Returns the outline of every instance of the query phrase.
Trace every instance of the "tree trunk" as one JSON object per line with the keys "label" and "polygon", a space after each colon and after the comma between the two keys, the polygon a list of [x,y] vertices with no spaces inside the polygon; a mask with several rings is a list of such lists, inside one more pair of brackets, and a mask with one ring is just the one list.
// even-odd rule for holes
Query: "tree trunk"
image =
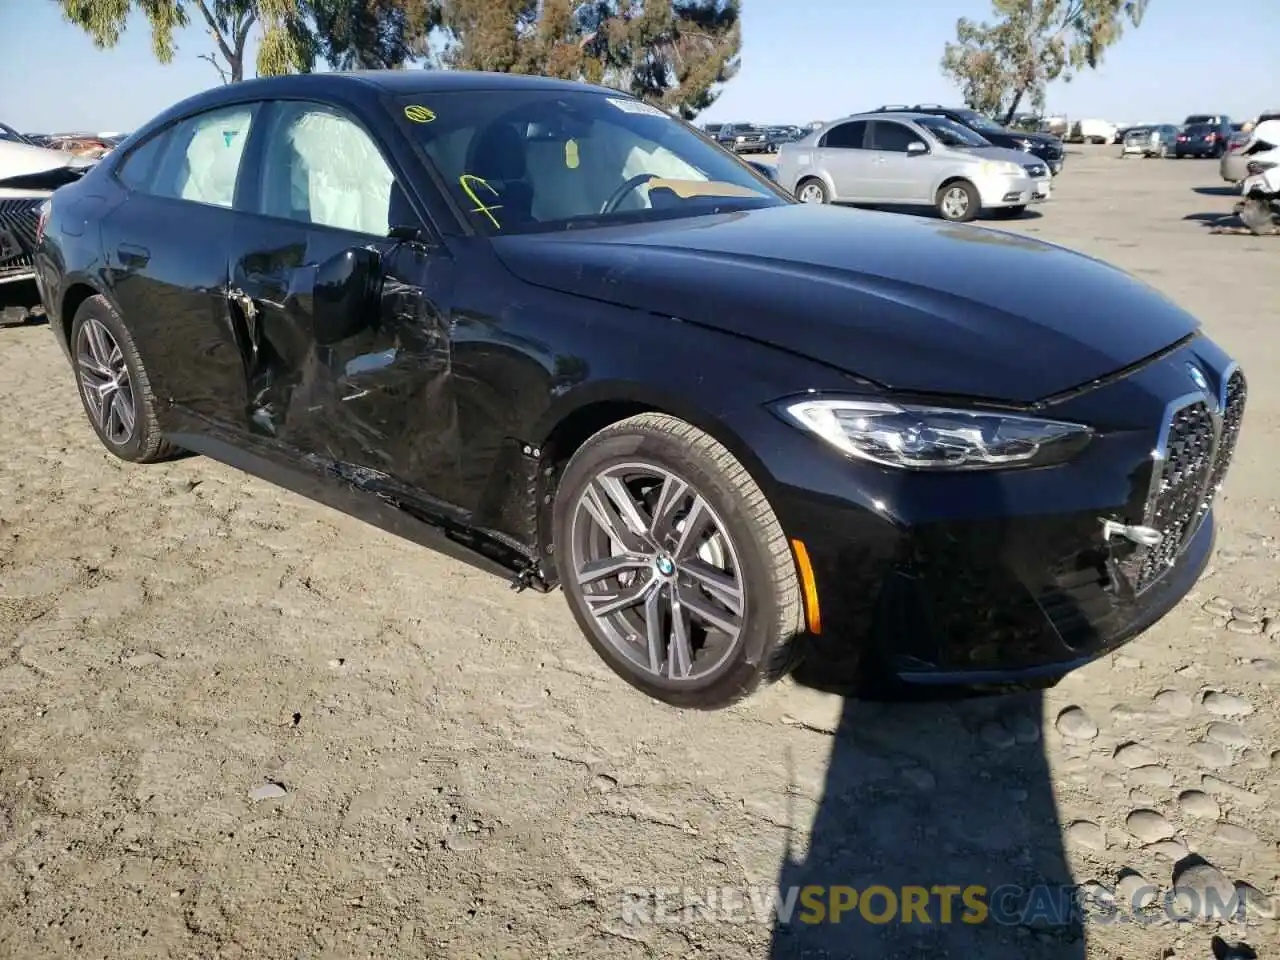
{"label": "tree trunk", "polygon": [[242,46],[228,57],[229,74],[231,83],[236,83],[244,80],[244,51]]}
{"label": "tree trunk", "polygon": [[1026,87],[1016,90],[1013,98],[1002,122],[1004,126],[1008,126],[1012,123],[1018,107],[1026,92]]}

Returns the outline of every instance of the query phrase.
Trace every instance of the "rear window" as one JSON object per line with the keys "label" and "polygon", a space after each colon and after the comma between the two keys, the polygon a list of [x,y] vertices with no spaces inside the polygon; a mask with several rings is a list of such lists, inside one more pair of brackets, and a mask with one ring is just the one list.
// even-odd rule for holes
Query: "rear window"
{"label": "rear window", "polygon": [[1188,126],[1197,125],[1205,125],[1212,124],[1217,118],[1213,115],[1192,115],[1187,118],[1184,124]]}

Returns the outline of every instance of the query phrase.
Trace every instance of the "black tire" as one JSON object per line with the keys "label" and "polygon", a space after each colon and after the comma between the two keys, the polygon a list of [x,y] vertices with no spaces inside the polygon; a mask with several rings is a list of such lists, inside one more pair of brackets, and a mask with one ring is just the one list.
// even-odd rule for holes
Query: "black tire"
{"label": "black tire", "polygon": [[[78,391],[88,420],[104,446],[119,459],[136,463],[153,463],[180,456],[182,451],[163,439],[158,423],[156,404],[145,369],[128,329],[110,303],[99,294],[84,301],[76,311],[71,328],[70,347]],[[118,348],[128,376],[133,415],[133,426],[127,437],[112,437],[100,422],[90,401],[78,357],[87,336],[86,327],[96,322],[108,332]]]}
{"label": "black tire", "polygon": [[[794,192],[795,197],[802,202],[830,204],[830,195],[823,181],[816,177],[806,177],[799,181]],[[818,199],[804,199],[807,187],[810,191],[809,195]]]}
{"label": "black tire", "polygon": [[[803,607],[795,562],[790,545],[769,502],[745,468],[722,444],[690,423],[665,414],[645,413],[620,421],[594,434],[574,453],[559,481],[553,509],[554,552],[560,581],[577,624],[601,658],[629,684],[656,699],[678,707],[709,710],[727,707],[788,673],[798,661],[804,634]],[[573,526],[578,503],[587,488],[608,468],[637,463],[657,466],[682,480],[709,505],[737,557],[745,599],[741,633],[723,661],[702,677],[674,679],[638,666],[620,652],[590,612],[573,567]]]}
{"label": "black tire", "polygon": [[[958,180],[943,185],[938,191],[935,198],[935,206],[941,218],[950,222],[969,222],[978,217],[981,212],[981,198],[975,186],[968,181]],[[966,201],[962,211],[951,206],[947,198],[956,191],[964,192]]]}

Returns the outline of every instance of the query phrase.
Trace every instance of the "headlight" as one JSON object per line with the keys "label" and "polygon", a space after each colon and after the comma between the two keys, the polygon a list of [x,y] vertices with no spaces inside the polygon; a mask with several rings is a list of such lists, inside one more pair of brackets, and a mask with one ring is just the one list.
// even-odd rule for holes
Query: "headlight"
{"label": "headlight", "polygon": [[776,408],[790,421],[816,435],[848,455],[883,466],[914,470],[964,470],[1044,466],[1063,462],[1080,452],[1092,439],[1093,430],[1083,425],[996,413],[844,399],[809,399],[785,401]]}
{"label": "headlight", "polygon": [[745,137],[743,136],[736,136],[735,138],[736,142],[743,142],[745,141]]}
{"label": "headlight", "polygon": [[982,164],[982,173],[988,175],[994,175],[1013,176],[1020,175],[1024,172],[1022,167],[1016,163],[1004,161],[987,161]]}

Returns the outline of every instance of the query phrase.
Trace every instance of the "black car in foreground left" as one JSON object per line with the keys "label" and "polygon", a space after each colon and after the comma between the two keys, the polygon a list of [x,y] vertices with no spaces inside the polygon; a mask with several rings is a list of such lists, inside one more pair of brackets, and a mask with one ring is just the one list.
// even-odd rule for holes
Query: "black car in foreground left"
{"label": "black car in foreground left", "polygon": [[600,655],[631,684],[671,704],[722,707],[780,674],[817,637],[874,681],[895,685],[1047,684],[1154,624],[1186,593],[1207,562],[1214,536],[1213,506],[1241,426],[1246,390],[1243,373],[1179,308],[1136,279],[1089,257],[1004,232],[798,203],[700,133],[636,99],[595,87],[509,75],[397,71],[272,78],[227,86],[183,102],[145,126],[82,180],[57,191],[42,213],[36,270],[42,298],[98,438],[121,459],[148,463],[186,450],[206,454],[540,591],[562,586],[577,622]]}

